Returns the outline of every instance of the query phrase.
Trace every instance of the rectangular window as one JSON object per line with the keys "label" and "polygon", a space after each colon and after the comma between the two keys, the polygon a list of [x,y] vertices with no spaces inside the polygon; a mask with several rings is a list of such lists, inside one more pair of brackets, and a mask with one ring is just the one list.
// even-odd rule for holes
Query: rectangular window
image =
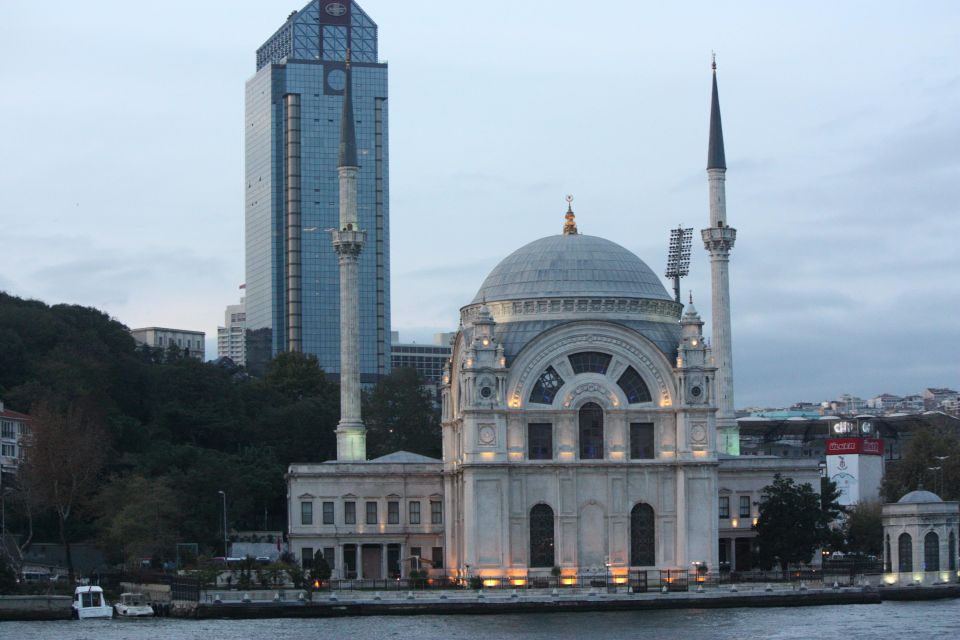
{"label": "rectangular window", "polygon": [[720,496],[719,501],[719,518],[726,519],[730,517],[730,501],[728,496]]}
{"label": "rectangular window", "polygon": [[443,524],[443,518],[442,503],[438,501],[430,501],[431,511],[431,524]]}
{"label": "rectangular window", "polygon": [[14,432],[13,423],[8,421],[2,421],[2,432],[0,435],[4,438],[14,438]]}
{"label": "rectangular window", "polygon": [[651,459],[655,458],[654,443],[654,427],[653,423],[630,423],[630,459]]}
{"label": "rectangular window", "polygon": [[434,569],[443,569],[443,547],[432,547],[432,565]]}
{"label": "rectangular window", "polygon": [[399,502],[395,501],[388,501],[388,524],[399,524]]}
{"label": "rectangular window", "polygon": [[552,423],[530,423],[528,426],[528,459],[533,460],[549,460],[553,458],[553,452]]}
{"label": "rectangular window", "polygon": [[301,560],[303,568],[307,569],[312,568],[314,556],[313,552],[313,548],[309,547],[303,547],[301,554]]}
{"label": "rectangular window", "polygon": [[324,558],[331,570],[335,570],[335,549],[332,547],[327,547],[323,549],[323,554]]}
{"label": "rectangular window", "polygon": [[0,454],[7,457],[16,457],[15,445],[9,444],[2,444],[2,450],[0,450]]}
{"label": "rectangular window", "polygon": [[357,545],[353,544],[345,544],[343,547],[343,559],[344,577],[349,578],[357,578]]}
{"label": "rectangular window", "polygon": [[353,501],[348,501],[344,503],[344,524],[356,524],[356,503]]}
{"label": "rectangular window", "polygon": [[745,518],[749,518],[751,514],[750,496],[739,496],[739,513],[740,517]]}
{"label": "rectangular window", "polygon": [[312,501],[301,501],[301,525],[313,525],[313,505]]}
{"label": "rectangular window", "polygon": [[421,505],[420,501],[411,501],[409,504],[409,524],[420,524],[421,520]]}
{"label": "rectangular window", "polygon": [[418,558],[422,557],[422,551],[421,547],[411,547],[410,549],[410,553],[412,557],[414,557]]}
{"label": "rectangular window", "polygon": [[331,501],[324,501],[322,504],[322,520],[323,524],[328,525],[334,524],[334,503]]}
{"label": "rectangular window", "polygon": [[378,524],[377,503],[372,501],[365,502],[366,516],[366,524],[374,525]]}

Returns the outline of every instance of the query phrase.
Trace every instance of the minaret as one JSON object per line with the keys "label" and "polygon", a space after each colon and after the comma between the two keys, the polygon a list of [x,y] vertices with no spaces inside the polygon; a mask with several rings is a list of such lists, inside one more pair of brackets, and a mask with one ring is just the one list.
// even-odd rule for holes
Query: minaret
{"label": "minaret", "polygon": [[725,177],[726,167],[716,73],[715,57],[712,64],[712,97],[707,168],[709,188],[710,227],[701,231],[705,247],[710,256],[711,267],[712,309],[712,351],[715,358],[718,408],[716,419],[720,452],[739,456],[739,433],[735,417],[729,284],[729,254],[735,243],[736,230],[727,224],[725,193]]}
{"label": "minaret", "polygon": [[365,240],[365,232],[360,229],[358,221],[357,184],[359,169],[357,158],[352,101],[352,74],[348,48],[345,68],[346,74],[342,111],[338,169],[339,179],[339,229],[332,232],[333,246],[339,258],[340,278],[340,366],[341,416],[337,429],[337,459],[341,461],[366,460],[365,426],[362,421],[359,358],[359,319],[358,262]]}

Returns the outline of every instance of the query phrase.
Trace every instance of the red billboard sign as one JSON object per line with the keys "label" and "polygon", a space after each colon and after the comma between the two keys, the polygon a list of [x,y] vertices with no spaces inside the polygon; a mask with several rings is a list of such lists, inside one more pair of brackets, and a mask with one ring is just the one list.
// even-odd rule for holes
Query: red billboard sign
{"label": "red billboard sign", "polygon": [[855,454],[868,455],[883,455],[883,440],[875,438],[837,438],[826,440],[826,455],[851,455]]}

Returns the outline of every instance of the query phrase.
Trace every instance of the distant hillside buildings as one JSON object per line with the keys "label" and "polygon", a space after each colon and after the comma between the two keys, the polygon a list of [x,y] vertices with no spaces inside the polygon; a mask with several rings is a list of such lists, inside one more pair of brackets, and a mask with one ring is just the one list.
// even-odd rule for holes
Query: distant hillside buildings
{"label": "distant hillside buildings", "polygon": [[155,349],[167,350],[172,346],[176,346],[186,355],[197,359],[201,361],[205,361],[205,332],[197,331],[158,327],[147,327],[143,328],[131,329],[131,333],[138,345],[142,345]]}
{"label": "distant hillside buildings", "polygon": [[241,298],[239,304],[227,306],[224,315],[224,326],[218,326],[218,348],[217,352],[218,358],[228,357],[238,366],[244,366],[246,362],[245,345],[246,318],[245,303],[245,298]]}

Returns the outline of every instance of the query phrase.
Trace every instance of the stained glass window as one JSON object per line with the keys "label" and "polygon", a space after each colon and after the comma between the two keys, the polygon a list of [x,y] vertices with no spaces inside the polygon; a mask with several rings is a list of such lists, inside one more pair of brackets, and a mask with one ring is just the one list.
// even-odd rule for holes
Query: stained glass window
{"label": "stained glass window", "polygon": [[626,396],[628,403],[632,404],[651,401],[652,397],[646,384],[638,372],[630,365],[618,380],[618,384],[621,388]]}
{"label": "stained glass window", "polygon": [[604,454],[603,420],[604,420],[602,407],[592,402],[582,406],[579,413],[579,441],[580,459],[602,459]]}
{"label": "stained glass window", "polygon": [[548,366],[546,370],[542,373],[533,388],[531,392],[529,400],[531,403],[546,404],[552,404],[558,390],[565,382],[552,366]]}
{"label": "stained glass window", "polygon": [[581,352],[570,355],[568,358],[575,374],[588,373],[593,373],[606,374],[612,356],[608,354],[597,352]]}

